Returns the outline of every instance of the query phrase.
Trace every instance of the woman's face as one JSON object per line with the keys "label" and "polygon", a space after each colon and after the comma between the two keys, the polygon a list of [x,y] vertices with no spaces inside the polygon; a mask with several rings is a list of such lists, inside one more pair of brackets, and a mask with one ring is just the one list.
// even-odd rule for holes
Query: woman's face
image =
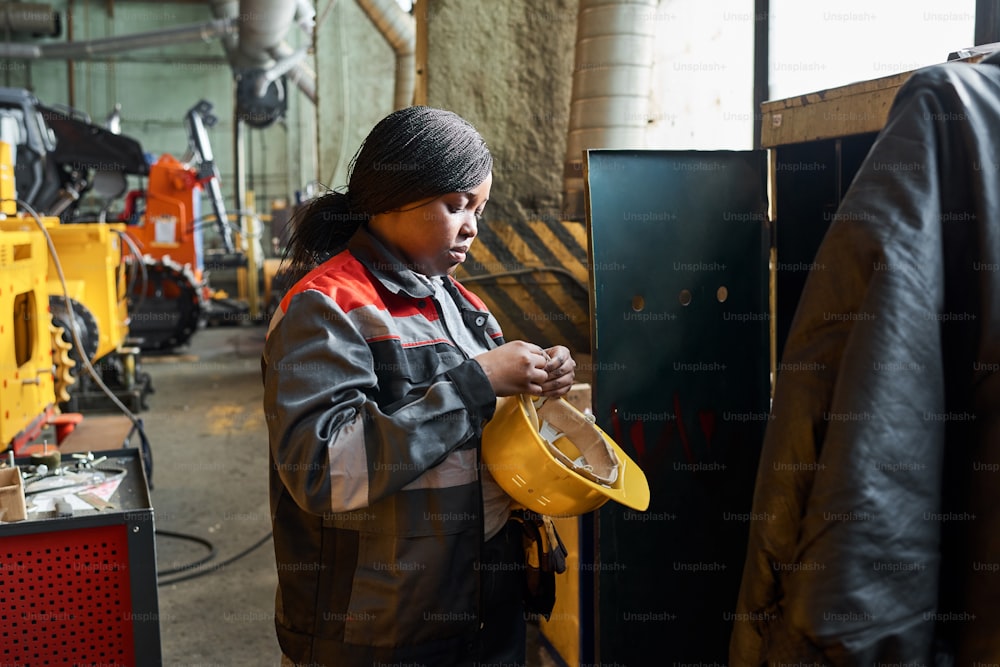
{"label": "woman's face", "polygon": [[396,210],[374,215],[369,222],[370,231],[413,271],[429,276],[451,274],[465,259],[478,230],[478,221],[489,198],[493,175],[489,175],[481,184],[467,192],[455,192],[418,201]]}

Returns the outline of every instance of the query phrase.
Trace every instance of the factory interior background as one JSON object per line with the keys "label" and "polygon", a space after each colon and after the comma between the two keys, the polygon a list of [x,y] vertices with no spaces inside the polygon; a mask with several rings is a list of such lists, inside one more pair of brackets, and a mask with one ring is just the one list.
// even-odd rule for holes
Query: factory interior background
{"label": "factory interior background", "polygon": [[[0,515],[1,608],[40,594],[37,605],[0,627],[0,664],[275,665],[280,658],[273,628],[274,564],[270,541],[259,358],[269,317],[282,293],[274,279],[297,207],[346,182],[351,158],[373,124],[397,107],[420,104],[454,110],[480,130],[495,157],[493,190],[474,248],[456,277],[483,297],[510,338],[569,347],[578,361],[574,404],[590,412],[639,461],[651,483],[652,501],[646,513],[607,507],[587,518],[558,520],[571,564],[552,617],[533,626],[530,665],[725,664],[746,544],[754,479],[781,345],[821,236],[884,120],[895,91],[915,69],[984,54],[1000,37],[1000,3],[981,0],[880,0],[803,3],[790,0],[535,0],[502,3],[448,0],[54,0],[42,3],[0,2],[0,139],[11,145],[0,153],[0,276],[0,324],[4,458],[60,455],[86,474],[104,451],[125,477],[62,514],[55,504],[25,521]],[[54,548],[104,566],[66,568],[66,578],[87,577],[74,594],[46,559]],[[826,224],[787,227],[788,255],[775,254],[782,203]],[[32,232],[34,210],[47,222],[65,274],[60,281],[45,238]],[[121,595],[111,613],[87,595],[109,586]],[[55,328],[32,332],[23,322],[50,314]],[[50,367],[26,385],[25,361]],[[28,649],[11,630],[36,638]]]}

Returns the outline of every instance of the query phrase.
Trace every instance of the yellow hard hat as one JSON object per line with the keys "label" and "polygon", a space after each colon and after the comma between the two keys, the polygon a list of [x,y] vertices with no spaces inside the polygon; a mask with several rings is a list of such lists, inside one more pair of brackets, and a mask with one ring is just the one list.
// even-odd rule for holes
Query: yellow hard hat
{"label": "yellow hard hat", "polygon": [[574,516],[594,511],[611,499],[635,510],[647,510],[650,497],[649,486],[643,471],[594,421],[563,398],[532,397],[522,394],[498,399],[495,415],[484,428],[482,439],[482,457],[484,465],[501,488],[518,503],[528,509],[547,516]]}

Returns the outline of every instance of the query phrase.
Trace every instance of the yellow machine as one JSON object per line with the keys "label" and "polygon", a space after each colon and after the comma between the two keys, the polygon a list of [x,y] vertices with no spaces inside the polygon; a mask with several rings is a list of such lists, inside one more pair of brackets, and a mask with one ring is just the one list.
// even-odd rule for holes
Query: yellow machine
{"label": "yellow machine", "polygon": [[0,443],[17,445],[20,440],[30,439],[46,422],[54,407],[53,361],[50,317],[48,311],[48,292],[44,281],[46,256],[45,241],[40,233],[6,231],[0,235],[0,335],[6,342],[0,346]]}
{"label": "yellow machine", "polygon": [[[0,449],[10,446],[15,449],[35,436],[45,425],[55,410],[56,396],[54,377],[53,337],[46,280],[48,255],[43,234],[36,230],[10,230],[4,225],[0,238],[0,340],[7,341],[0,346]],[[0,142],[0,203],[0,214],[8,218],[3,224],[10,224],[14,208],[14,184],[9,145]]]}
{"label": "yellow machine", "polygon": [[[0,340],[13,339],[13,345],[0,345],[0,449],[11,445],[15,451],[38,434],[61,408],[75,412],[93,396],[107,397],[103,391],[94,390],[94,381],[84,370],[84,360],[96,366],[105,383],[116,376],[133,400],[133,411],[139,408],[149,380],[137,373],[136,350],[128,346],[129,323],[125,266],[122,255],[122,225],[96,224],[61,224],[58,217],[41,217],[41,228],[35,218],[17,210],[9,145],[0,141],[0,271]],[[55,255],[49,250],[46,234],[51,240]]]}
{"label": "yellow machine", "polygon": [[142,408],[142,400],[149,389],[149,377],[138,372],[138,349],[128,346],[129,322],[125,265],[122,261],[121,225],[95,224],[60,224],[57,218],[47,217],[41,219],[54,247],[65,281],[65,287],[59,278],[55,259],[49,251],[43,234],[32,217],[20,214],[0,221],[0,239],[16,233],[36,238],[40,245],[39,264],[31,268],[39,285],[38,303],[58,334],[50,340],[56,352],[52,360],[57,403],[73,412],[107,400],[105,392],[97,388],[91,376],[84,369],[84,359],[94,364],[106,384],[112,385],[119,398],[131,403],[130,409],[135,412]]}
{"label": "yellow machine", "polygon": [[[144,409],[144,397],[151,391],[148,375],[139,372],[139,349],[129,343],[130,321],[127,287],[126,264],[123,260],[123,224],[91,223],[61,223],[54,216],[42,219],[53,245],[65,279],[65,291],[59,278],[54,257],[50,254],[47,271],[50,310],[55,324],[65,330],[64,341],[72,345],[70,356],[76,363],[74,374],[79,381],[70,391],[64,406],[73,411],[106,405],[107,395],[83,368],[84,357],[93,363],[103,382],[133,413]],[[23,215],[20,222],[35,222]]]}
{"label": "yellow machine", "polygon": [[13,167],[10,150],[10,146],[4,142],[0,142],[0,216],[13,215],[16,211],[16,203],[14,199],[16,192]]}
{"label": "yellow machine", "polygon": [[[67,295],[63,293],[53,257],[49,257],[47,271],[48,290],[51,297],[53,318],[69,327],[67,308],[71,307],[78,319],[77,328],[87,357],[92,360],[98,360],[123,347],[129,332],[125,271],[125,265],[122,261],[122,244],[120,233],[125,225],[93,224],[60,224],[57,218],[42,218],[51,237],[66,280]],[[35,223],[27,218],[21,218],[22,222]]]}

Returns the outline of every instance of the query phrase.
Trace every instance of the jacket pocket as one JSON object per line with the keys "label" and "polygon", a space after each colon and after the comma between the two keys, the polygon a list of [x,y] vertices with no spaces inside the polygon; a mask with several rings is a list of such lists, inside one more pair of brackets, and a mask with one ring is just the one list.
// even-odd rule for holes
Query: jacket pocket
{"label": "jacket pocket", "polygon": [[404,349],[397,341],[384,341],[371,346],[374,359],[374,371],[378,379],[380,394],[380,405],[388,405],[403,398],[416,388],[425,388],[446,371],[464,362],[464,357],[454,346],[443,343],[421,345]]}
{"label": "jacket pocket", "polygon": [[344,639],[348,643],[386,647],[418,644],[461,635],[477,627],[476,606],[478,585],[477,556],[478,530],[469,530],[462,533],[403,538],[385,533],[362,533],[359,537],[358,559],[350,595]]}

